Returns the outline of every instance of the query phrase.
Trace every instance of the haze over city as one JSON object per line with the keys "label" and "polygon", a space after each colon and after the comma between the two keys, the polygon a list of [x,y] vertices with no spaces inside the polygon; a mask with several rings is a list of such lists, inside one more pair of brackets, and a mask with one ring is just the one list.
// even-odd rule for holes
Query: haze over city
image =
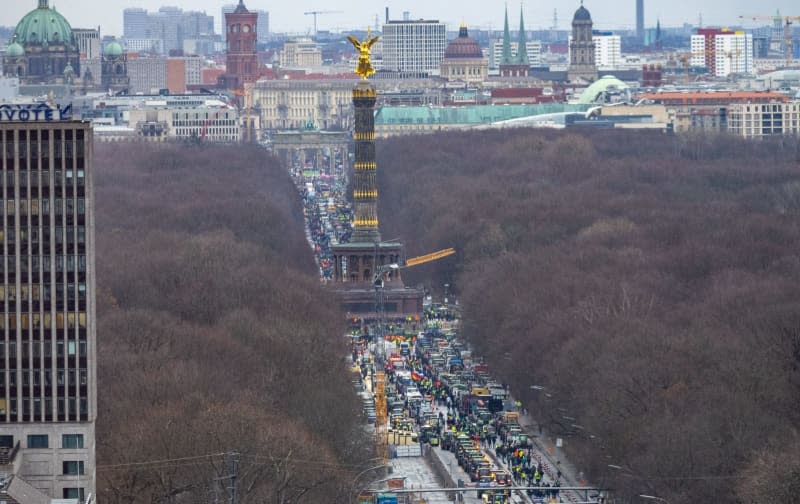
{"label": "haze over city", "polygon": [[[357,29],[375,25],[375,15],[383,23],[385,7],[389,7],[392,18],[400,19],[403,11],[410,11],[412,18],[434,18],[446,22],[450,29],[455,29],[462,20],[469,25],[486,29],[502,29],[503,3],[474,0],[426,2],[422,0],[399,1],[389,0],[378,2],[367,0],[276,2],[262,0],[247,2],[248,8],[270,12],[270,32],[306,33],[313,29],[312,18],[302,13],[314,10],[335,10],[343,12],[318,17],[319,29],[336,31]],[[785,15],[797,15],[797,3],[786,0],[755,4],[744,0],[706,0],[700,3],[689,0],[667,1],[645,2],[645,24],[654,26],[658,18],[664,26],[673,26],[685,23],[697,24],[701,13],[704,25],[728,26],[738,24],[740,15],[770,15],[778,9]],[[49,3],[79,27],[100,27],[104,35],[122,35],[122,9],[135,7],[156,11],[162,6],[171,5],[187,10],[205,11],[214,16],[217,29],[220,25],[220,10],[223,5],[237,2],[233,0],[86,0],[79,1],[53,0]],[[592,13],[596,27],[603,29],[633,29],[635,24],[635,0],[589,0],[584,4]],[[579,2],[567,3],[551,0],[534,2],[527,0],[522,2],[528,30],[552,27],[554,9],[558,10],[559,28],[566,28]],[[5,2],[0,17],[0,25],[13,25],[26,13],[36,7],[36,0],[20,0],[12,2]],[[518,2],[509,2],[509,11],[516,11]],[[754,26],[753,21],[745,21],[744,26]]]}

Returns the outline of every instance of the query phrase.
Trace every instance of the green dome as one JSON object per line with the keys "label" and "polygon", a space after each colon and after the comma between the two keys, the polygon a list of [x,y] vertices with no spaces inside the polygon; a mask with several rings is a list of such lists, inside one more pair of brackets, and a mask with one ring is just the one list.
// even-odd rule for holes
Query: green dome
{"label": "green dome", "polygon": [[14,42],[8,46],[6,52],[6,56],[11,57],[19,57],[24,55],[24,48],[18,43]]}
{"label": "green dome", "polygon": [[13,40],[23,46],[34,45],[58,45],[63,44],[74,45],[73,35],[71,27],[65,18],[54,9],[49,8],[47,0],[39,0],[39,6],[25,15],[16,27]]}
{"label": "green dome", "polygon": [[104,55],[108,57],[117,57],[123,55],[123,49],[121,45],[116,41],[112,41],[105,47],[104,51]]}
{"label": "green dome", "polygon": [[629,86],[614,76],[606,75],[597,80],[585,89],[579,98],[577,103],[584,104],[589,104],[594,103],[602,93],[609,91],[621,91],[629,88]]}

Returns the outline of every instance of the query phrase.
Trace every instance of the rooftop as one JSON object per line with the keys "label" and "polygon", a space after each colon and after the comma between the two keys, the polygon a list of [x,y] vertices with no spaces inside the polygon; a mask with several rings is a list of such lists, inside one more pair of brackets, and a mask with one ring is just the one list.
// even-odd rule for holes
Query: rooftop
{"label": "rooftop", "polygon": [[452,124],[473,125],[486,124],[523,117],[568,112],[585,112],[590,106],[586,104],[547,103],[549,104],[475,105],[471,106],[436,107],[419,106],[403,107],[395,107],[385,106],[380,108],[375,118],[375,125],[412,124]]}

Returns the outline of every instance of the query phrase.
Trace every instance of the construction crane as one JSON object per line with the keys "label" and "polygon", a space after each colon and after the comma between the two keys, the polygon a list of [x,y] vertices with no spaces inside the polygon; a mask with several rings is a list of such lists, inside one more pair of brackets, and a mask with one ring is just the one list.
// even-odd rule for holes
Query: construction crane
{"label": "construction crane", "polygon": [[[376,291],[376,312],[379,329],[378,334],[382,347],[382,355],[385,360],[384,315],[384,307],[383,288],[384,278],[387,273],[401,269],[428,263],[455,254],[455,248],[448,248],[428,254],[408,259],[403,264],[397,263],[385,264],[377,267],[373,280]],[[388,427],[387,406],[385,392],[385,374],[382,370],[375,373],[375,378],[376,440],[376,455],[386,461],[388,457]]]}
{"label": "construction crane", "polygon": [[759,15],[745,16],[739,16],[740,19],[763,20],[776,20],[781,19],[784,23],[784,35],[785,57],[788,66],[792,62],[794,50],[793,47],[793,22],[800,22],[800,16],[783,16],[779,14],[772,16]]}
{"label": "construction crane", "polygon": [[344,12],[342,11],[334,11],[330,10],[322,11],[318,11],[313,11],[304,12],[304,15],[313,15],[314,29],[314,36],[316,36],[318,31],[317,26],[318,28],[317,21],[317,16],[323,14],[335,14]]}
{"label": "construction crane", "polygon": [[710,62],[716,67],[716,61],[709,61],[711,57],[715,57],[719,55],[725,56],[729,60],[730,73],[733,73],[733,57],[742,55],[742,51],[738,49],[733,51],[712,50],[678,53],[677,56],[683,68],[684,78],[687,84],[689,80],[689,68],[691,65],[691,59],[696,56],[703,56],[705,65],[710,72],[711,70],[709,63]]}

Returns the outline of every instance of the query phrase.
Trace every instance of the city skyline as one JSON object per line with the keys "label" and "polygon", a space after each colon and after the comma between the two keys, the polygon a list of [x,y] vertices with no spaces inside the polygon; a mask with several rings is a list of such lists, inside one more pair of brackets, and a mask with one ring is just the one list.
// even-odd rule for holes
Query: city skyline
{"label": "city skyline", "polygon": [[[453,31],[463,21],[473,28],[502,30],[504,4],[499,2],[493,8],[477,0],[462,0],[456,12],[449,3],[437,3],[432,5],[421,0],[372,2],[368,0],[344,0],[333,5],[306,0],[290,4],[274,3],[263,0],[249,0],[244,3],[251,10],[265,10],[270,12],[270,31],[300,34],[313,32],[313,17],[303,13],[316,10],[334,10],[342,12],[319,15],[318,26],[320,30],[349,31],[375,25],[383,23],[385,16],[384,8],[389,7],[391,19],[401,19],[404,11],[409,11],[412,19],[437,19],[447,24],[448,30]],[[769,21],[740,20],[737,16],[770,15],[780,10],[783,15],[797,15],[799,10],[787,0],[782,0],[763,6],[752,6],[750,1],[705,0],[700,6],[688,0],[677,0],[667,4],[663,2],[645,2],[644,11],[645,27],[654,27],[658,19],[664,27],[686,24],[697,25],[702,14],[703,26],[730,26],[739,25],[750,27],[766,25]],[[214,17],[217,33],[221,25],[220,13],[223,5],[237,2],[234,0],[85,0],[79,4],[65,0],[50,0],[50,5],[63,14],[74,28],[88,28],[100,26],[102,35],[122,36],[122,10],[135,7],[156,11],[163,6],[175,6],[187,11],[203,11]],[[595,27],[601,29],[635,29],[636,21],[635,0],[587,0],[584,5],[591,11]],[[526,25],[529,30],[547,29],[553,25],[553,9],[558,8],[558,28],[567,30],[575,9],[581,4],[577,0],[573,6],[552,0],[541,2],[521,1],[525,13]],[[36,0],[20,0],[6,6],[0,14],[0,26],[15,26],[24,15],[36,7]],[[512,1],[508,6],[511,13],[517,11],[519,5]]]}

